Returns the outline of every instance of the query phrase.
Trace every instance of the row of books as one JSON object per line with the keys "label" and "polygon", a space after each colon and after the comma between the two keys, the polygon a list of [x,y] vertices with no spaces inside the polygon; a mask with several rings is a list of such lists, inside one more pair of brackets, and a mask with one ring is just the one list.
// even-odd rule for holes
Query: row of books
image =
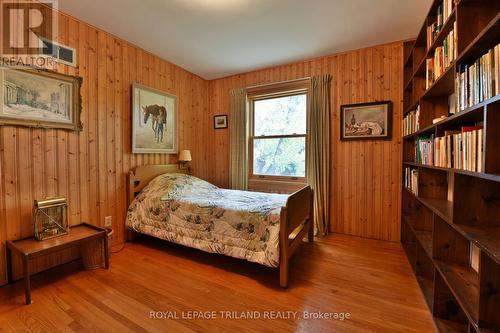
{"label": "row of books", "polygon": [[418,169],[411,168],[406,166],[405,171],[405,178],[404,176],[405,182],[405,187],[416,196],[418,196]]}
{"label": "row of books", "polygon": [[456,133],[449,139],[450,141],[451,156],[449,157],[447,162],[450,168],[454,168],[466,170],[474,172],[484,172],[483,155],[484,157],[484,146],[483,141],[484,131],[482,127],[477,127],[475,129],[470,127],[467,131],[460,133]]}
{"label": "row of books", "polygon": [[500,43],[478,59],[471,65],[462,64],[458,66],[458,71],[456,79],[457,103],[460,111],[479,103],[500,93]]}
{"label": "row of books", "polygon": [[427,27],[427,48],[429,49],[437,36],[443,27],[444,23],[448,18],[450,16],[453,9],[453,0],[443,0],[441,4],[438,6],[436,14],[436,22]]}
{"label": "row of books", "polygon": [[432,135],[427,138],[420,138],[416,139],[415,154],[416,163],[440,167],[460,169],[475,172],[484,172],[483,155],[484,157],[483,132],[483,126],[471,126],[469,127],[464,127],[459,131],[446,131],[442,137],[435,137]]}
{"label": "row of books", "polygon": [[454,27],[446,37],[443,42],[443,46],[437,47],[434,52],[434,57],[432,58],[426,59],[426,90],[441,76],[457,57],[456,38],[456,22],[455,20]]}
{"label": "row of books", "polygon": [[420,137],[416,140],[415,147],[415,160],[417,164],[430,165],[434,165],[433,156],[434,158],[434,134],[429,137]]}
{"label": "row of books", "polygon": [[420,107],[421,106],[417,106],[416,110],[414,110],[410,112],[404,117],[403,122],[403,134],[404,136],[417,132],[419,129]]}

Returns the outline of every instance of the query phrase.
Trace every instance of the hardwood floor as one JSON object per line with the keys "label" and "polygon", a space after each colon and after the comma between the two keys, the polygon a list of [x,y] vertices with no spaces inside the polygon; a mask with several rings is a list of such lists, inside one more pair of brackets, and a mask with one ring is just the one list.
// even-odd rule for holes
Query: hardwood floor
{"label": "hardwood floor", "polygon": [[[111,256],[111,270],[84,271],[76,261],[32,277],[33,305],[25,306],[22,282],[0,288],[0,332],[257,332],[435,332],[432,319],[410,267],[399,244],[341,235],[331,235],[314,243],[304,243],[292,260],[290,287],[284,290],[279,287],[278,270],[222,256],[207,253],[148,238],[127,244],[123,251]],[[343,320],[328,319],[298,320],[285,311],[298,311],[298,316],[303,316],[303,312],[349,313],[351,318]],[[177,315],[180,319],[150,319],[150,311],[163,311],[165,316]],[[205,317],[215,315],[216,319],[186,319],[197,311],[204,311]],[[239,319],[224,319],[219,311],[237,312]],[[260,319],[243,319],[242,311],[248,311]],[[291,317],[273,320],[263,319],[274,314]]]}

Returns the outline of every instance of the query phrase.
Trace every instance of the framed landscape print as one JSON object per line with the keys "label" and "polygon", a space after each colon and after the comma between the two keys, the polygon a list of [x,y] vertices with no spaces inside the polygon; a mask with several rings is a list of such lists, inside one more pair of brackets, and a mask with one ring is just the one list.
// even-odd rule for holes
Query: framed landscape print
{"label": "framed landscape print", "polygon": [[224,129],[228,128],[228,116],[226,115],[217,115],[215,116],[214,117],[214,129]]}
{"label": "framed landscape print", "polygon": [[175,95],[137,84],[133,84],[132,119],[132,153],[153,153],[176,154],[178,151],[178,131],[177,127],[178,117],[178,99]]}
{"label": "framed landscape print", "polygon": [[82,82],[81,78],[38,69],[22,69],[4,67],[0,69],[0,125],[15,125],[31,127],[56,128],[74,130],[81,130],[80,114],[82,109],[80,90]]}
{"label": "framed landscape print", "polygon": [[392,134],[392,101],[384,101],[380,102],[345,105],[341,106],[341,140],[355,140],[378,139],[390,139]]}

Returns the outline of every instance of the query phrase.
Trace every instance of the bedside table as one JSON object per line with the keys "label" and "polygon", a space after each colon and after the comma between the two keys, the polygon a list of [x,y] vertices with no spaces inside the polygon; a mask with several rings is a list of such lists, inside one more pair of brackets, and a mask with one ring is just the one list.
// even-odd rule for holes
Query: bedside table
{"label": "bedside table", "polygon": [[75,246],[81,246],[87,242],[102,239],[104,248],[103,254],[104,256],[104,268],[109,269],[109,258],[108,239],[106,230],[86,223],[70,227],[69,234],[41,241],[37,240],[33,237],[15,241],[6,241],[8,283],[12,283],[12,255],[16,254],[22,256],[23,268],[23,274],[25,286],[25,298],[26,304],[31,304],[30,271],[29,264],[30,260],[50,253],[60,251]]}

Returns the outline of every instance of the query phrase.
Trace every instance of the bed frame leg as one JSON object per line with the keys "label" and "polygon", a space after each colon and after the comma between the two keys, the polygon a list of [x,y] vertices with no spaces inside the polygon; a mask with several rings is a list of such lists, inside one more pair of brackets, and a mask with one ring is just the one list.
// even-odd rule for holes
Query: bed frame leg
{"label": "bed frame leg", "polygon": [[126,241],[134,241],[136,239],[137,235],[138,234],[134,231],[132,230],[128,230],[127,228],[126,233]]}
{"label": "bed frame leg", "polygon": [[314,219],[314,192],[315,191],[311,190],[310,202],[309,213],[310,214],[309,217],[308,222],[309,226],[308,235],[308,241],[313,243],[314,239],[315,224]]}
{"label": "bed frame leg", "polygon": [[309,220],[308,224],[309,224],[308,236],[308,240],[309,242],[313,242],[314,240],[314,225],[313,220]]}
{"label": "bed frame leg", "polygon": [[289,269],[288,260],[286,259],[280,263],[280,286],[287,289],[288,285],[289,273]]}

